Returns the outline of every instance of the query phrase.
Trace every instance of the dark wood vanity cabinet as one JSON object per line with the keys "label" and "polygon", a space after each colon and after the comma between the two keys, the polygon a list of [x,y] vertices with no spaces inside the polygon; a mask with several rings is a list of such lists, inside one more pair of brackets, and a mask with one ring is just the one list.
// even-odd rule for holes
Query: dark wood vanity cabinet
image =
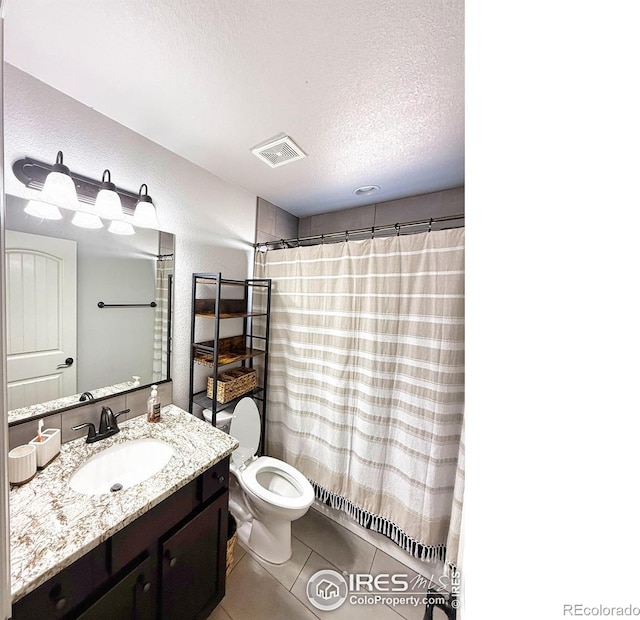
{"label": "dark wood vanity cabinet", "polygon": [[186,620],[198,617],[198,613],[206,607],[208,601],[215,598],[219,602],[224,593],[226,548],[227,502],[221,497],[210,505],[176,532],[161,543],[161,594],[160,617],[166,620]]}
{"label": "dark wood vanity cabinet", "polygon": [[178,620],[205,619],[224,596],[228,513],[228,491],[229,457],[213,466],[199,477],[183,487],[92,551],[81,558],[13,605],[13,620],[58,619],[103,620],[107,618],[121,618]]}
{"label": "dark wood vanity cabinet", "polygon": [[104,620],[108,618],[147,620],[153,620],[156,616],[156,600],[157,584],[154,578],[154,563],[150,556],[143,560],[135,568],[128,572],[113,585],[94,603],[83,613],[77,617],[81,620]]}
{"label": "dark wood vanity cabinet", "polygon": [[59,619],[69,617],[70,612],[92,594],[94,582],[94,566],[100,566],[104,558],[105,547],[101,546],[82,557],[67,568],[47,581],[34,591],[16,602],[12,609],[12,616],[15,620],[24,619],[28,620],[41,619]]}

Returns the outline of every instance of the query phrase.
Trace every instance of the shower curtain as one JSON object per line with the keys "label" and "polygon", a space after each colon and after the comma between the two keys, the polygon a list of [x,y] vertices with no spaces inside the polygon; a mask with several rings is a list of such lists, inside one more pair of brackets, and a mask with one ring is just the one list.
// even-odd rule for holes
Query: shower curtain
{"label": "shower curtain", "polygon": [[152,373],[152,382],[161,381],[167,378],[168,327],[169,298],[168,296],[169,276],[173,271],[173,259],[158,258],[156,262],[156,304],[154,320],[153,362]]}
{"label": "shower curtain", "polygon": [[464,229],[417,234],[270,251],[256,254],[255,276],[273,279],[267,417],[267,453],[293,465],[311,480],[318,498],[348,513],[366,527],[385,534],[415,557],[444,560],[452,509],[464,408]]}

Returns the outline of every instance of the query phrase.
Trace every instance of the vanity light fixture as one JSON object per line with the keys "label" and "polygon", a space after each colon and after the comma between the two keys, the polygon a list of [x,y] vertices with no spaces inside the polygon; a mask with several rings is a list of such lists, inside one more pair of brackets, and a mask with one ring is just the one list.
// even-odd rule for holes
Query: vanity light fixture
{"label": "vanity light fixture", "polygon": [[47,220],[58,220],[62,219],[62,214],[57,206],[55,205],[37,200],[30,199],[24,209],[24,212],[34,217]]}
{"label": "vanity light fixture", "polygon": [[159,229],[159,224],[155,208],[151,199],[148,195],[148,189],[146,184],[142,184],[139,191],[137,204],[135,210],[132,223],[135,226],[147,228]]}
{"label": "vanity light fixture", "polygon": [[101,218],[112,220],[121,220],[123,217],[122,205],[120,197],[116,191],[116,186],[111,181],[110,171],[107,169],[103,172],[101,187],[97,195],[95,205],[95,214]]}
{"label": "vanity light fixture", "polygon": [[74,182],[70,174],[69,168],[63,162],[63,155],[62,151],[58,151],[56,158],[56,162],[46,178],[42,190],[42,200],[68,209],[75,210],[79,209],[78,198]]}
{"label": "vanity light fixture", "polygon": [[[105,169],[101,182],[72,172],[63,164],[63,153],[59,151],[54,165],[26,158],[15,161],[12,166],[14,174],[27,188],[42,191],[36,201],[46,203],[51,203],[49,207],[32,205],[26,212],[37,217],[49,219],[60,219],[61,215],[56,206],[78,212],[72,223],[82,227],[99,228],[104,226],[100,218],[113,221],[108,230],[116,234],[134,234],[133,226],[160,229],[155,207],[151,198],[146,183],[142,185],[137,193],[117,188],[111,181],[110,171]],[[57,188],[66,186],[69,191],[69,182],[73,190],[71,199],[62,197]]]}

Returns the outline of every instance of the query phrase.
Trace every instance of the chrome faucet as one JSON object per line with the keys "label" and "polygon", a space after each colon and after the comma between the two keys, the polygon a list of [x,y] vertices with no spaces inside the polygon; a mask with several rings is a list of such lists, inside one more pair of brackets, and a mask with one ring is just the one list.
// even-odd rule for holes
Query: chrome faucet
{"label": "chrome faucet", "polygon": [[117,424],[117,418],[121,415],[129,412],[130,408],[114,414],[110,407],[102,406],[99,429],[97,433],[94,424],[90,422],[84,423],[73,427],[70,429],[76,431],[86,427],[89,429],[87,434],[86,443],[93,443],[111,436],[117,434],[120,430]]}

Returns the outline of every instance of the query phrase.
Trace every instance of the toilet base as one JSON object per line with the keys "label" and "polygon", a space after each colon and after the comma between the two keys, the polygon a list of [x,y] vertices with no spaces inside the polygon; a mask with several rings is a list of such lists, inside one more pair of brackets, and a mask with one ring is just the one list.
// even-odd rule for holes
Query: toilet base
{"label": "toilet base", "polygon": [[292,553],[291,542],[291,521],[265,522],[254,519],[252,521],[243,523],[237,530],[238,538],[242,544],[265,561],[274,564],[281,564],[290,559]]}

